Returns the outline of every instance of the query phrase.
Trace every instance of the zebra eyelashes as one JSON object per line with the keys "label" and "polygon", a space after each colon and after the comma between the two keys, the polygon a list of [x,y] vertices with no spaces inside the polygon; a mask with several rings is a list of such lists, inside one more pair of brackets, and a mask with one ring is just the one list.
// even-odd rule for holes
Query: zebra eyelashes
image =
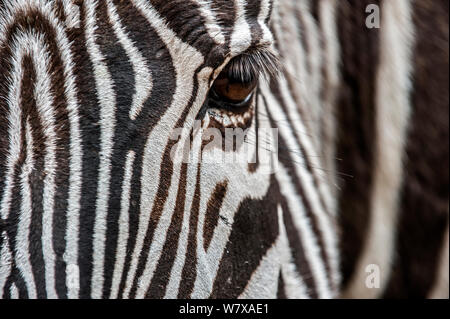
{"label": "zebra eyelashes", "polygon": [[233,58],[215,80],[211,88],[209,96],[211,107],[238,113],[245,112],[250,106],[261,75],[267,79],[278,76],[278,61],[275,55],[268,49],[264,48],[260,48],[245,53]]}
{"label": "zebra eyelashes", "polygon": [[228,67],[228,76],[239,81],[246,83],[256,80],[262,75],[267,81],[271,78],[276,78],[278,75],[280,67],[278,58],[270,49],[264,46],[265,47],[250,50],[236,57],[229,62]]}

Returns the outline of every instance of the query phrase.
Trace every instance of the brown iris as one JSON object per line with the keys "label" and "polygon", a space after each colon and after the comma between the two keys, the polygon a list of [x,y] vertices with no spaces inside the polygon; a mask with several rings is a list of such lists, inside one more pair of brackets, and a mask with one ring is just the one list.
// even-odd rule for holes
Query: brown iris
{"label": "brown iris", "polygon": [[237,79],[232,78],[228,69],[226,69],[220,74],[213,84],[212,89],[217,96],[227,102],[236,104],[240,104],[248,101],[250,98],[257,85],[257,79],[247,82]]}

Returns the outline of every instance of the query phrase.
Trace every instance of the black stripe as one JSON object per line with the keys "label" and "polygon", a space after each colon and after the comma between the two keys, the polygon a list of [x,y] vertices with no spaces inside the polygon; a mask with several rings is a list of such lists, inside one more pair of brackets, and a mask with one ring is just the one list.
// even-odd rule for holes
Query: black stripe
{"label": "black stripe", "polygon": [[[170,140],[167,145],[163,154],[158,189],[151,213],[150,223],[144,242],[144,247],[141,256],[140,255],[138,266],[135,277],[133,281],[133,286],[129,295],[133,297],[136,292],[138,281],[144,271],[147,260],[150,247],[159,219],[163,211],[165,203],[166,202],[171,185],[171,180],[173,172],[173,164],[171,157],[172,148],[177,144],[177,140]],[[201,65],[194,73],[194,77],[193,90],[188,103],[182,113],[175,126],[177,128],[183,127],[189,112],[197,97],[199,86],[197,75],[205,66]]]}
{"label": "black stripe", "polygon": [[[311,225],[312,230],[316,237],[320,252],[321,257],[323,261],[330,286],[330,288],[334,289],[334,284],[331,278],[329,259],[327,258],[323,236],[318,226],[318,222],[310,203],[306,195],[303,187],[300,181],[300,179],[295,168],[296,162],[292,157],[288,147],[283,138],[279,135],[278,139],[279,153],[278,157],[280,162],[286,169],[290,177],[292,177],[292,181],[297,193],[302,200],[306,215]],[[276,127],[278,125],[270,114],[269,109],[266,110],[272,127]],[[267,101],[265,102],[266,107],[268,108]],[[278,99],[282,102],[282,98]],[[300,268],[301,264],[298,265]]]}
{"label": "black stripe", "polygon": [[317,292],[317,288],[316,283],[314,278],[307,258],[305,255],[305,250],[302,242],[300,238],[299,233],[295,226],[293,219],[292,213],[289,209],[288,205],[284,197],[281,202],[281,206],[283,211],[283,219],[293,260],[299,273],[301,277],[308,289],[307,293],[311,298],[316,299],[319,297]]}
{"label": "black stripe", "polygon": [[252,38],[252,42],[251,46],[256,46],[259,42],[263,36],[263,31],[261,27],[258,22],[258,18],[261,8],[261,4],[259,0],[247,0],[245,6],[245,17],[248,24],[249,25]]}
{"label": "black stripe", "polygon": [[178,38],[182,39],[186,43],[195,48],[205,56],[208,56],[216,44],[209,34],[206,27],[206,22],[201,14],[199,5],[193,1],[187,0],[177,0],[173,1],[161,0],[151,0],[150,2],[167,23],[169,28],[173,30]]}
{"label": "black stripe", "polygon": [[14,166],[13,185],[9,215],[7,220],[6,229],[9,241],[8,243],[11,254],[11,273],[7,280],[4,290],[4,295],[9,295],[12,284],[16,285],[20,297],[28,298],[28,292],[23,278],[20,271],[17,267],[16,260],[18,252],[16,246],[18,230],[18,226],[21,213],[22,196],[21,187],[21,178],[22,168],[26,160],[27,155],[26,125],[26,118],[23,113],[21,117],[20,155],[18,160]]}
{"label": "black stripe", "polygon": [[337,162],[337,171],[354,177],[339,180],[340,191],[338,201],[340,227],[342,231],[340,244],[342,280],[345,286],[354,270],[356,263],[364,245],[370,210],[370,197],[374,166],[375,130],[375,108],[376,74],[379,61],[379,29],[369,29],[365,27],[366,14],[365,9],[367,5],[372,4],[380,5],[380,1],[366,0],[349,0],[338,3],[337,14],[338,36],[341,49],[342,63],[341,61],[342,84],[340,88],[337,107],[337,152],[336,156],[341,160]]}
{"label": "black stripe", "polygon": [[95,221],[97,191],[98,187],[98,171],[100,163],[99,152],[100,154],[100,127],[98,123],[100,119],[100,110],[99,97],[97,97],[96,87],[92,84],[96,82],[92,71],[94,68],[93,64],[87,51],[85,33],[84,31],[87,24],[87,9],[84,4],[80,9],[80,32],[74,38],[75,44],[73,47],[73,52],[76,66],[74,70],[78,92],[78,97],[79,104],[84,106],[79,108],[80,126],[80,130],[82,142],[82,177],[80,201],[79,222],[78,262],[80,278],[80,285],[79,298],[90,298],[91,292],[91,287],[90,283],[92,274],[93,236],[93,229]]}
{"label": "black stripe", "polygon": [[204,250],[207,251],[213,236],[214,230],[219,222],[220,212],[225,196],[227,192],[228,182],[227,182],[217,184],[215,189],[208,202],[205,217],[203,228],[204,246]]}
{"label": "black stripe", "polygon": [[45,146],[44,142],[46,138],[43,134],[34,94],[36,79],[36,71],[31,57],[25,56],[23,60],[22,67],[24,71],[24,76],[22,80],[22,92],[21,96],[23,125],[26,125],[27,119],[30,126],[33,142],[32,149],[32,153],[34,161],[33,169],[29,175],[29,183],[31,194],[32,213],[30,222],[29,243],[30,262],[32,266],[32,271],[36,285],[37,293],[37,297],[42,299],[46,298],[43,251],[42,250],[42,236],[43,198],[44,180],[46,176],[44,168]]}
{"label": "black stripe", "polygon": [[188,165],[183,162],[181,169],[181,174],[176,199],[176,204],[170,225],[167,231],[168,232],[166,236],[165,243],[162,249],[162,253],[159,260],[148,290],[146,293],[146,298],[163,298],[165,294],[177,253],[183,220],[183,216],[185,209],[186,190],[187,178],[187,171]]}
{"label": "black stripe", "polygon": [[277,298],[278,299],[287,299],[287,297],[285,291],[285,286],[283,278],[282,272],[280,269],[278,280]]}
{"label": "black stripe", "polygon": [[200,188],[201,170],[201,164],[198,163],[195,189],[193,201],[190,214],[189,227],[188,242],[184,264],[181,278],[184,278],[180,283],[177,299],[189,299],[192,293],[197,275],[197,239],[196,239],[198,223],[198,218],[200,206],[201,186]]}
{"label": "black stripe", "polygon": [[[61,84],[65,82],[62,72],[62,62],[59,52],[54,31],[51,24],[39,11],[33,9],[25,13],[19,13],[15,20],[15,23],[10,26],[6,34],[6,44],[12,43],[14,37],[16,33],[22,30],[33,30],[35,33],[43,35],[43,39],[47,46],[50,57],[49,73],[52,75],[51,79],[51,90],[54,101],[55,109],[55,114],[56,126],[55,130],[58,137],[56,160],[58,164],[58,168],[56,171],[55,181],[57,185],[55,200],[55,215],[54,224],[56,224],[58,218],[65,219],[65,214],[67,202],[67,196],[68,174],[67,170],[68,165],[69,151],[69,130],[67,127],[68,119],[64,94],[64,90]],[[6,56],[11,55],[11,49],[6,45],[3,49],[2,56],[6,57],[2,60],[2,67],[6,71],[12,67],[8,64],[3,64],[7,62]],[[64,247],[64,240],[60,240],[54,233],[54,240],[55,250],[57,257],[62,258],[63,251],[58,251],[58,245]],[[39,212],[36,212],[37,215],[33,218],[33,225],[38,233],[41,231]],[[42,208],[38,208],[39,201],[33,201],[33,208],[42,211]],[[39,245],[40,240],[33,240],[33,245]],[[31,124],[33,128],[39,120],[33,120]],[[58,227],[57,231],[64,231],[65,227]],[[35,257],[42,262],[42,256],[36,255]],[[62,269],[56,264],[56,271]],[[36,251],[42,248],[36,247],[35,253],[38,254]],[[33,185],[34,190],[40,187]],[[26,103],[23,107],[30,107]],[[40,181],[40,176],[35,178]],[[36,196],[41,197],[35,191]],[[42,290],[39,295],[43,296]],[[43,157],[42,153],[37,154]],[[38,158],[38,162],[42,160]],[[61,238],[65,238],[62,234]]]}
{"label": "black stripe", "polygon": [[394,262],[392,275],[386,291],[383,297],[390,298],[427,298],[435,283],[445,232],[448,226],[449,180],[449,96],[448,92],[449,74],[449,30],[448,1],[417,1],[414,7],[413,22],[416,37],[413,61],[414,69],[413,79],[414,83],[411,97],[412,105],[412,113],[409,123],[410,127],[407,138],[403,186],[400,202],[400,216],[398,221],[396,258]]}
{"label": "black stripe", "polygon": [[235,299],[243,292],[267,251],[271,248],[279,235],[279,231],[277,203],[273,196],[276,198],[279,193],[277,182],[272,174],[271,177],[270,186],[265,197],[259,200],[249,198],[242,201],[235,215],[230,235],[222,255],[210,298],[229,299]]}
{"label": "black stripe", "polygon": [[236,9],[234,1],[226,0],[216,0],[211,2],[210,1],[212,11],[216,13],[217,22],[222,29],[222,33],[224,34],[225,40],[225,46],[229,49],[230,42],[232,33],[236,18]]}
{"label": "black stripe", "polygon": [[98,29],[103,31],[97,37],[97,42],[104,57],[106,65],[111,76],[116,97],[115,110],[115,127],[113,139],[114,143],[111,156],[111,176],[109,184],[109,195],[107,221],[107,229],[105,235],[104,272],[103,298],[109,297],[116,258],[116,253],[118,237],[122,194],[122,184],[124,176],[124,169],[131,139],[130,132],[133,132],[134,124],[129,117],[129,112],[131,108],[133,95],[135,92],[135,75],[130,61],[124,49],[116,36],[108,19],[107,5],[105,1],[100,1],[98,9],[99,17],[97,25]]}

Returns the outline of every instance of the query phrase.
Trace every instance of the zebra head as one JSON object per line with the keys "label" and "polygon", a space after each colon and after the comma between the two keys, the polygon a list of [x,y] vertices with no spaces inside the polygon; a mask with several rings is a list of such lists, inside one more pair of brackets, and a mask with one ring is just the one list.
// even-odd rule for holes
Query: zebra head
{"label": "zebra head", "polygon": [[448,173],[448,166],[448,148],[435,146],[448,144],[448,25],[448,1],[376,0],[129,0],[0,0],[0,298],[261,298],[286,297],[311,298],[399,296],[448,296]]}
{"label": "zebra head", "polygon": [[[300,84],[279,73],[280,51],[287,45],[276,41],[272,23],[279,9],[269,0],[228,0],[112,1],[100,0],[44,2],[15,0],[0,3],[0,78],[0,131],[1,247],[0,296],[43,297],[143,298],[272,297],[333,297],[338,285],[333,204],[323,176],[315,168],[320,166],[315,145],[292,92]],[[312,100],[303,100],[307,108]]]}

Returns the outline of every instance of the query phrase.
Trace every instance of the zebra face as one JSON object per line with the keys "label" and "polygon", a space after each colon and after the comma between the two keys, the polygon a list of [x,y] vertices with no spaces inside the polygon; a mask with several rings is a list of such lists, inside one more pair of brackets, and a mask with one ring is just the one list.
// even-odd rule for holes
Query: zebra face
{"label": "zebra face", "polygon": [[[277,61],[271,47],[273,40],[268,24],[271,6],[270,2],[193,1],[195,2],[156,3],[152,6],[137,6],[143,20],[131,19],[138,25],[129,36],[141,35],[133,43],[146,47],[139,52],[145,52],[151,87],[147,100],[149,105],[141,110],[145,132],[142,136],[142,149],[133,153],[142,154],[140,163],[136,163],[137,157],[133,155],[134,166],[141,169],[137,178],[139,186],[130,181],[131,198],[136,191],[138,223],[133,253],[127,273],[131,284],[125,286],[123,296],[140,297],[236,297],[242,294],[254,295],[253,288],[245,292],[246,284],[252,277],[261,259],[276,242],[279,232],[279,193],[273,177],[259,161],[258,149],[271,144],[272,135],[265,136],[265,144],[258,141],[259,131],[271,127],[266,110],[256,111],[263,98],[257,94],[259,78],[274,73]],[[236,130],[247,131],[245,142],[231,142],[231,148],[227,148],[227,133]],[[276,267],[275,252],[265,267]],[[267,274],[267,279],[274,283],[279,274]],[[181,160],[173,159],[181,148],[184,156]],[[132,4],[123,9],[128,13],[136,9]]]}
{"label": "zebra face", "polygon": [[448,163],[448,148],[442,147],[448,140],[448,37],[448,1],[369,0],[0,0],[0,298],[329,298],[338,295],[342,278],[341,297],[410,296],[448,297],[448,173],[442,163]]}
{"label": "zebra face", "polygon": [[[294,122],[303,125],[285,81],[274,81],[278,55],[269,26],[273,9],[272,1],[215,0],[127,1],[63,1],[47,4],[17,0],[0,5],[0,78],[0,154],[10,154],[0,158],[1,219],[1,254],[3,262],[0,274],[0,293],[6,296],[87,298],[274,297],[286,294],[293,297],[330,297],[336,288],[337,268],[334,253],[334,234],[326,188],[313,169],[317,156],[310,140],[285,124],[276,131],[278,123]],[[278,134],[281,150],[302,150],[298,160],[289,152],[278,155]]]}

